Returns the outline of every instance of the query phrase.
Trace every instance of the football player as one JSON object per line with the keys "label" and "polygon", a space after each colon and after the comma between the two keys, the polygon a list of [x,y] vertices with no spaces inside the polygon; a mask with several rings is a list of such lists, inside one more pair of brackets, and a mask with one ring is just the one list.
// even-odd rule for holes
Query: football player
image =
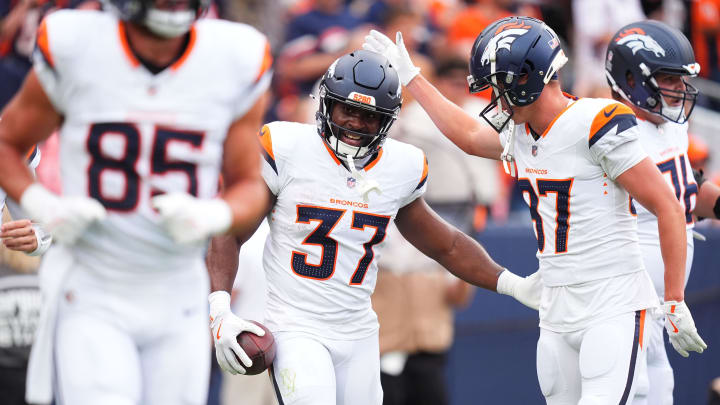
{"label": "football player", "polygon": [[[59,244],[48,251],[40,271],[47,305],[30,360],[27,402],[50,402],[53,369],[58,403],[90,404],[205,404],[210,361],[205,309],[208,280],[203,258],[208,236],[228,231],[243,231],[261,215],[266,205],[255,136],[262,123],[271,64],[268,40],[251,26],[217,20],[198,20],[209,4],[204,0],[108,0],[108,12],[65,10],[50,14],[39,27],[34,65],[18,94],[3,111],[0,132],[0,184],[33,220],[45,225]],[[23,162],[23,152],[46,137],[59,126],[62,196],[55,195],[34,181]],[[225,184],[225,192],[216,198],[220,170]]]}
{"label": "football player", "polygon": [[[377,53],[360,50],[341,57],[332,64],[320,81],[317,125],[283,122],[274,122],[264,126],[260,135],[265,157],[262,171],[267,193],[272,202],[268,207],[269,235],[265,244],[263,261],[268,287],[268,300],[264,323],[273,332],[278,351],[270,372],[280,404],[380,405],[383,401],[380,380],[378,323],[369,298],[376,283],[377,259],[390,221],[394,221],[406,239],[457,276],[476,285],[510,295],[534,309],[539,301],[539,290],[535,285],[536,277],[521,278],[496,264],[476,241],[449,225],[432,212],[422,197],[426,189],[428,167],[423,151],[386,137],[401,107],[401,85],[394,65]],[[210,311],[218,363],[231,374],[243,373],[251,363],[235,338],[247,322],[231,314],[229,293],[237,270],[237,251],[247,234],[238,238],[214,237],[208,258],[211,280]]]}
{"label": "football player", "polygon": [[[606,56],[606,75],[615,99],[627,105],[637,115],[639,139],[645,151],[665,177],[669,187],[684,209],[687,233],[687,250],[685,283],[688,279],[693,257],[693,215],[716,218],[720,215],[720,188],[710,182],[703,184],[701,173],[693,174],[688,157],[688,119],[694,107],[698,91],[684,79],[698,75],[700,69],[689,41],[681,32],[659,21],[641,21],[624,26],[611,39]],[[647,374],[640,379],[643,388],[636,393],[634,404],[672,405],[673,401],[673,372],[667,357],[663,336],[665,318],[661,312],[658,317],[649,318],[646,328]],[[657,219],[647,208],[630,202],[629,209],[637,215],[639,240],[645,268],[649,273],[662,306],[665,295],[664,268]],[[673,344],[684,357],[689,354],[672,338]]]}
{"label": "football player", "polygon": [[472,92],[493,88],[491,103],[480,113],[501,136],[489,131],[441,95],[420,73],[408,56],[399,32],[394,42],[378,32],[370,32],[363,47],[386,54],[413,96],[418,100],[444,134],[467,153],[502,160],[507,171],[515,176],[529,208],[538,243],[539,271],[543,287],[540,309],[540,335],[537,352],[537,368],[539,384],[548,404],[618,404],[631,399],[645,354],[642,338],[647,310],[658,305],[648,273],[644,270],[641,251],[637,241],[636,220],[628,209],[629,194],[657,216],[665,273],[665,296],[668,324],[674,331],[671,336],[678,350],[702,352],[706,346],[698,334],[689,311],[683,300],[686,253],[685,212],[640,144],[636,119],[630,108],[612,99],[578,99],[562,92],[556,74],[567,61],[555,33],[541,21],[527,17],[509,17],[492,22],[477,38],[471,52],[469,84]]}

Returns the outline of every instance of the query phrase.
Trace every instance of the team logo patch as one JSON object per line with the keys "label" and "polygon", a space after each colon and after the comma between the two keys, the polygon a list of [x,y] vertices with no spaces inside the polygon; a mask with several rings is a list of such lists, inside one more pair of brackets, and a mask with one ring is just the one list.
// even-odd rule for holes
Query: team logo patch
{"label": "team logo patch", "polygon": [[376,105],[375,98],[371,96],[356,92],[351,92],[348,97],[350,99],[357,102],[374,106]]}
{"label": "team logo patch", "polygon": [[666,54],[665,50],[651,37],[642,33],[634,32],[631,30],[625,32],[615,41],[620,45],[625,45],[629,47],[634,55],[640,50],[644,50],[649,52],[653,52],[656,57],[664,57]]}
{"label": "team logo patch", "polygon": [[496,32],[495,36],[489,41],[484,50],[481,59],[481,64],[484,65],[489,64],[492,55],[493,61],[497,52],[502,49],[510,50],[512,44],[516,39],[525,34],[530,30],[531,26],[521,22],[516,24],[512,23],[506,24],[500,27]]}
{"label": "team logo patch", "polygon": [[347,187],[352,189],[353,188],[356,186],[356,179],[352,177],[348,177],[347,180]]}
{"label": "team logo patch", "polygon": [[538,146],[536,145],[532,145],[531,150],[532,156],[537,156],[538,150]]}

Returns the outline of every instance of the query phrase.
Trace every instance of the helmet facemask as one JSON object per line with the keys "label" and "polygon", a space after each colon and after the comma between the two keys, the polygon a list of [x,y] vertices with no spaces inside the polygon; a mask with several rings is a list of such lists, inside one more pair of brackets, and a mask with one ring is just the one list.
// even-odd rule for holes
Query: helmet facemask
{"label": "helmet facemask", "polygon": [[[357,102],[329,92],[325,85],[321,85],[319,95],[320,103],[319,110],[316,114],[317,123],[324,140],[337,156],[341,158],[350,157],[354,159],[363,159],[376,153],[382,146],[392,125],[397,117],[399,107],[395,110],[387,110],[374,106]],[[366,133],[341,126],[332,120],[332,112],[334,107],[338,102],[352,107],[374,112],[380,116],[380,124],[377,133]],[[341,140],[343,133],[362,138],[366,140],[361,146],[353,146]]]}
{"label": "helmet facemask", "polygon": [[[684,92],[660,86],[653,75],[646,82],[655,94],[655,97],[648,99],[648,105],[654,107],[649,112],[653,113],[662,117],[667,121],[682,124],[688,120],[695,106],[699,92],[698,89],[693,86],[683,78],[679,79],[683,82],[685,88]],[[677,105],[672,106],[667,103],[666,98],[680,101]],[[659,99],[659,111],[657,109]]]}
{"label": "helmet facemask", "polygon": [[121,20],[133,22],[144,26],[152,33],[162,38],[174,38],[186,34],[198,18],[202,17],[209,7],[209,0],[190,0],[186,7],[177,7],[186,4],[183,0],[162,0],[159,8],[157,0],[102,0],[105,7],[115,13]]}

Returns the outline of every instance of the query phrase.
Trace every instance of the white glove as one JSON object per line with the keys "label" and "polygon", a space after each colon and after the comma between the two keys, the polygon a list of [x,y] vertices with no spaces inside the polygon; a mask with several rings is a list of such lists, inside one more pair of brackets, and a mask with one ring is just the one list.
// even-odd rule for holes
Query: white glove
{"label": "white glove", "polygon": [[107,214],[105,208],[96,200],[88,197],[72,196],[62,197],[51,192],[38,183],[33,183],[23,193],[20,200],[21,207],[32,219],[38,223],[59,242],[65,244],[73,244],[89,225],[95,221],[103,220]]}
{"label": "white glove", "polygon": [[230,307],[230,295],[225,291],[217,291],[210,294],[208,298],[210,305],[210,325],[216,352],[216,358],[220,367],[227,372],[233,374],[245,374],[246,370],[243,366],[248,367],[252,367],[252,361],[237,342],[237,337],[241,332],[248,331],[262,337],[266,333],[262,328],[255,324],[242,319],[232,313]]}
{"label": "white glove", "polygon": [[499,276],[496,289],[498,293],[511,296],[524,305],[534,310],[538,310],[542,291],[542,280],[538,271],[527,277],[520,277],[506,269]]}
{"label": "white glove", "polygon": [[362,46],[363,49],[384,55],[395,68],[402,83],[405,87],[421,70],[414,65],[404,44],[401,31],[396,33],[396,42],[394,43],[385,35],[375,30],[371,30],[369,34],[365,37],[365,41]]}
{"label": "white glove", "polygon": [[677,352],[684,357],[688,357],[690,351],[701,353],[708,347],[699,335],[688,307],[683,301],[668,301],[664,303],[664,310],[666,318],[665,327],[668,333],[670,341]]}
{"label": "white glove", "polygon": [[160,214],[162,224],[176,242],[183,244],[203,243],[211,236],[223,233],[229,229],[232,223],[232,212],[230,207],[222,198],[206,199],[199,199],[185,193],[171,193],[157,196],[152,198],[152,205]]}

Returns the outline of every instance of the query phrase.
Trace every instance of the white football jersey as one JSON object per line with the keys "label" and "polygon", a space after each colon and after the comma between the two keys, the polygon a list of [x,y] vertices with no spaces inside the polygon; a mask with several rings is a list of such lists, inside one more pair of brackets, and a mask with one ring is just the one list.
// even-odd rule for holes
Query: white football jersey
{"label": "white football jersey", "polygon": [[138,274],[183,268],[191,260],[202,259],[203,246],[186,247],[174,243],[159,222],[157,213],[151,207],[150,198],[158,193],[180,191],[202,198],[210,198],[216,195],[225,137],[232,122],[244,115],[268,86],[271,74],[268,42],[262,34],[250,26],[219,20],[199,20],[192,27],[186,49],[179,59],[163,71],[153,74],[143,66],[129,47],[123,24],[109,12],[62,10],[49,15],[39,29],[35,70],[44,89],[57,111],[65,116],[60,132],[60,156],[62,187],[64,195],[90,196],[101,202],[108,211],[107,219],[91,226],[73,248],[77,260],[96,270]]}
{"label": "white football jersey", "polygon": [[268,299],[265,322],[272,331],[301,331],[337,339],[362,338],[378,330],[377,318],[371,306],[370,296],[375,287],[378,257],[386,235],[386,229],[401,208],[422,195],[426,191],[427,162],[422,151],[414,146],[387,139],[379,154],[362,169],[362,176],[379,184],[382,193],[371,192],[366,202],[359,192],[360,180],[344,167],[318,134],[315,125],[282,122],[274,122],[263,127],[261,138],[265,153],[263,177],[277,200],[268,218],[271,231],[266,241],[263,262],[267,277]]}
{"label": "white football jersey", "polygon": [[[683,206],[685,210],[688,233],[685,281],[687,282],[691,267],[694,250],[694,243],[691,230],[694,226],[692,214],[695,207],[698,189],[687,154],[688,144],[688,125],[667,122],[659,126],[645,120],[638,120],[640,140],[644,150],[657,166],[665,178],[670,188]],[[632,212],[637,214],[638,230],[639,241],[642,248],[645,265],[654,284],[657,293],[660,298],[664,298],[664,266],[661,253],[657,217],[640,204],[633,202],[630,208]]]}
{"label": "white football jersey", "polygon": [[[632,274],[643,271],[643,263],[638,243],[635,217],[629,212],[629,194],[614,180],[625,171],[634,166],[646,157],[639,144],[635,116],[629,108],[612,100],[584,98],[577,100],[568,99],[569,104],[553,121],[536,142],[527,125],[516,125],[514,152],[519,186],[528,205],[538,242],[537,256],[543,283],[553,291],[543,298],[553,296],[553,300],[543,300],[548,305],[541,305],[541,325],[555,330],[569,330],[590,320],[615,315],[620,311],[644,309],[649,297],[655,297],[651,285],[644,273],[638,286],[636,282],[627,288],[642,291],[641,297],[634,293],[620,298],[600,288],[590,287],[616,277],[636,279]],[[563,303],[572,303],[572,309]],[[508,140],[501,136],[502,144]]]}

